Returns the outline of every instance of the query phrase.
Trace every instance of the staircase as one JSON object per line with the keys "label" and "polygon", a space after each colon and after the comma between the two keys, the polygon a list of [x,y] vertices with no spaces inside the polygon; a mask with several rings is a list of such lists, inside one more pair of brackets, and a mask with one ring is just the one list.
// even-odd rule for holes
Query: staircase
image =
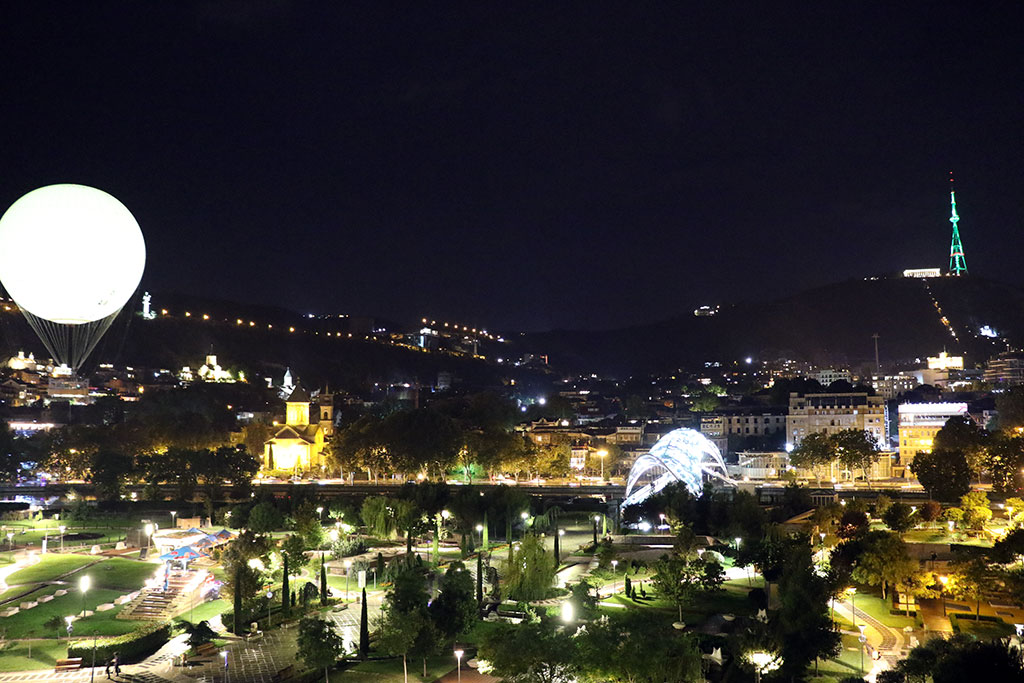
{"label": "staircase", "polygon": [[135,599],[122,610],[118,617],[124,619],[161,621],[169,619],[184,609],[192,596],[183,589],[194,578],[194,572],[186,571],[172,571],[167,583],[167,590],[163,591],[163,584],[153,588],[144,588]]}

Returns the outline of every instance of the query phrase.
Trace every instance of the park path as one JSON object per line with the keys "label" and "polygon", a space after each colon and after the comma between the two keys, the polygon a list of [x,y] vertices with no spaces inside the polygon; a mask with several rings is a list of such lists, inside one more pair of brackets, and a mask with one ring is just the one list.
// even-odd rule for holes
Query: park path
{"label": "park path", "polygon": [[[865,652],[865,661],[871,667],[865,678],[873,682],[879,672],[886,669],[893,668],[902,657],[902,653],[906,643],[903,633],[899,630],[886,625],[861,609],[857,607],[855,617],[852,603],[844,600],[835,602],[835,612],[854,623],[865,625],[864,634],[867,638],[867,643],[878,652],[880,656],[878,660],[871,660]],[[859,636],[859,629],[848,633]]]}

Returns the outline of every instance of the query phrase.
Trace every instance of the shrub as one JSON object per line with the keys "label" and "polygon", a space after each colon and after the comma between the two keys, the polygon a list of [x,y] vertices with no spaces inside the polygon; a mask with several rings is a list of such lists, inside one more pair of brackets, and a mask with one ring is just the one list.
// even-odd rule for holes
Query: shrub
{"label": "shrub", "polygon": [[948,617],[954,634],[959,634],[961,631],[958,618],[956,614],[950,614]]}
{"label": "shrub", "polygon": [[354,536],[340,538],[332,545],[331,550],[332,554],[335,558],[359,555],[365,553],[368,549],[367,543],[362,537]]}
{"label": "shrub", "polygon": [[[95,654],[97,662],[109,661],[115,653],[119,653],[122,662],[130,663],[140,661],[160,648],[171,638],[172,626],[169,622],[147,627],[121,636],[97,640]],[[71,641],[68,647],[68,658],[82,657],[83,662],[91,662],[93,650],[93,639]]]}

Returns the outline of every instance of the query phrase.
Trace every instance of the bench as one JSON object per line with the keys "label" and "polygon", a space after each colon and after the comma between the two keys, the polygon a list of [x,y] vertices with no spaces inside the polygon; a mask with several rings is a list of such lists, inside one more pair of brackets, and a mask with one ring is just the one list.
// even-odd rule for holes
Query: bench
{"label": "bench", "polygon": [[294,665],[290,665],[276,672],[272,678],[272,683],[279,683],[291,679],[294,674]]}
{"label": "bench", "polygon": [[63,659],[57,659],[55,665],[54,671],[57,672],[80,670],[82,663],[82,658],[67,658]]}
{"label": "bench", "polygon": [[218,651],[218,647],[214,644],[209,642],[203,644],[196,647],[195,654],[198,656],[204,656],[215,655]]}

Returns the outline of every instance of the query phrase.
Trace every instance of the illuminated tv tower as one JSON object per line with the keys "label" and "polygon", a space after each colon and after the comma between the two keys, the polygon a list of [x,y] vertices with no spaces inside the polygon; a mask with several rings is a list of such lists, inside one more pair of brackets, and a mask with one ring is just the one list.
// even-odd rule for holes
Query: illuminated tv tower
{"label": "illuminated tv tower", "polygon": [[958,276],[968,273],[964,253],[959,233],[958,226],[959,217],[956,209],[955,192],[953,184],[953,174],[951,170],[950,175],[951,216],[949,220],[952,224],[952,236],[950,252],[949,275]]}

